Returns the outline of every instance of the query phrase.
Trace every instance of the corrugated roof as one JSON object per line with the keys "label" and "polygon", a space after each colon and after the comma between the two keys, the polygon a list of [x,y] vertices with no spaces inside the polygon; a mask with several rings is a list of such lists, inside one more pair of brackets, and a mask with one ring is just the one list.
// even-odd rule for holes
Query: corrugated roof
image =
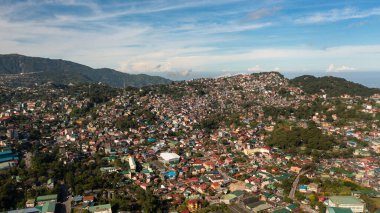
{"label": "corrugated roof", "polygon": [[340,204],[363,204],[363,202],[359,199],[355,197],[351,196],[331,196],[329,199],[334,203],[339,205]]}
{"label": "corrugated roof", "polygon": [[92,212],[103,210],[111,209],[111,205],[109,204],[102,204],[104,205],[93,206],[89,207],[89,211]]}
{"label": "corrugated roof", "polygon": [[37,202],[46,201],[53,200],[57,200],[57,194],[52,194],[50,195],[38,196],[36,199]]}
{"label": "corrugated roof", "polygon": [[178,159],[181,157],[175,153],[161,153],[160,156],[162,158],[166,161],[169,161],[174,159]]}
{"label": "corrugated roof", "polygon": [[353,211],[349,208],[345,208],[331,207],[327,207],[327,211],[330,213],[353,213]]}

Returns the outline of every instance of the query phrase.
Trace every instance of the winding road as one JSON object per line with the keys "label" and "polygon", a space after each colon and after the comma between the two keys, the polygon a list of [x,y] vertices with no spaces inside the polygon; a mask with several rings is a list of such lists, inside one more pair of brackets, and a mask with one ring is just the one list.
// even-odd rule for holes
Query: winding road
{"label": "winding road", "polygon": [[289,194],[289,198],[293,200],[295,199],[295,193],[299,182],[300,176],[304,175],[305,174],[311,170],[304,170],[306,171],[301,171],[297,176],[295,180],[292,185],[292,188]]}

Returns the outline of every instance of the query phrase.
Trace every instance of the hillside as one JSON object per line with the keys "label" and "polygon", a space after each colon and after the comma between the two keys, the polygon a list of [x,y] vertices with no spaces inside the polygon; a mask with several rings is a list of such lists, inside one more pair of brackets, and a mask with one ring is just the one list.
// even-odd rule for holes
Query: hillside
{"label": "hillside", "polygon": [[290,80],[290,84],[298,87],[302,88],[305,93],[312,94],[319,93],[323,90],[327,95],[335,97],[341,95],[346,94],[354,96],[370,96],[376,93],[380,93],[380,89],[370,88],[364,86],[360,84],[345,80],[346,79],[331,76],[317,77],[309,75],[303,75]]}
{"label": "hillside", "polygon": [[0,75],[13,75],[13,78],[10,77],[9,84],[17,86],[20,85],[51,82],[64,84],[86,82],[90,82],[94,83],[101,82],[109,85],[113,87],[120,87],[127,86],[140,87],[149,85],[164,84],[170,83],[172,81],[161,77],[142,74],[135,75],[129,74],[106,68],[96,69],[80,64],[68,61],[57,59],[52,59],[26,56],[14,54],[8,55],[0,55]]}

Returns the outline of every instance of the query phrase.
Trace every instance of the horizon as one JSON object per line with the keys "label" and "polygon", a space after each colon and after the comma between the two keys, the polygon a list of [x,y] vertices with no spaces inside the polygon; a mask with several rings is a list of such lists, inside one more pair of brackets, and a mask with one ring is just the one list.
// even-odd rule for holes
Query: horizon
{"label": "horizon", "polygon": [[132,74],[145,74],[164,77],[174,80],[183,80],[204,77],[214,77],[268,71],[276,71],[293,76],[298,73],[307,74],[343,75],[351,76],[355,73],[377,73],[380,66],[380,40],[380,30],[377,26],[380,20],[380,3],[373,1],[345,1],[333,2],[315,1],[311,2],[278,0],[259,2],[237,0],[178,2],[169,0],[151,1],[112,1],[105,4],[100,1],[59,0],[55,1],[0,1],[1,50],[0,54],[7,54],[11,52],[38,57],[64,59],[96,68],[105,67]]}
{"label": "horizon", "polygon": [[[261,70],[259,71],[245,71],[238,71],[231,73],[219,73],[215,72],[203,73],[199,73],[195,75],[189,76],[175,76],[168,74],[164,72],[161,73],[157,72],[153,74],[149,73],[133,73],[123,72],[130,74],[144,74],[152,76],[159,76],[174,81],[183,81],[194,80],[204,78],[212,78],[229,77],[239,75],[247,75],[257,73],[273,72],[277,72],[281,74],[285,77],[289,79],[293,79],[305,75],[311,75],[316,77],[320,77],[329,76],[343,78],[354,83],[358,83],[370,88],[380,88],[380,75],[372,75],[378,73],[374,71],[366,72],[345,71],[337,72],[326,72],[321,71],[309,72],[295,71],[291,72],[287,72],[272,70]],[[22,54],[16,53],[11,53],[9,54],[0,54],[1,55],[15,55],[36,58],[42,58],[37,56],[27,56]],[[51,58],[47,59],[54,60],[61,60],[71,62],[82,65],[87,66],[88,65],[73,61],[69,61],[65,59]],[[94,67],[88,66],[94,69],[102,69],[108,67]],[[123,71],[115,70],[121,72]]]}

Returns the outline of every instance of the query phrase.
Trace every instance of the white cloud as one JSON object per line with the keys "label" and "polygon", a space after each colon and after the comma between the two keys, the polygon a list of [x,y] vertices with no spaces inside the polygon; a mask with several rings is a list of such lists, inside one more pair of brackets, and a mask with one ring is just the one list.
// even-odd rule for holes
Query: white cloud
{"label": "white cloud", "polygon": [[[309,70],[324,66],[332,61],[341,64],[349,63],[356,67],[369,67],[373,69],[380,65],[376,58],[380,58],[380,44],[370,45],[338,46],[323,49],[299,47],[287,48],[248,48],[255,44],[256,40],[260,41],[260,35],[252,33],[249,38],[235,32],[248,31],[273,26],[272,22],[258,23],[250,23],[243,20],[231,19],[231,21],[204,21],[207,16],[197,17],[199,21],[192,21],[190,17],[178,17],[182,21],[178,27],[168,24],[156,25],[148,21],[122,22],[108,19],[135,13],[152,13],[188,7],[195,7],[205,5],[219,4],[219,1],[206,0],[201,2],[192,1],[176,3],[172,6],[166,1],[160,1],[156,4],[143,1],[142,5],[149,4],[145,7],[134,8],[133,2],[120,3],[120,7],[102,8],[90,1],[69,0],[71,1],[58,0],[53,2],[47,1],[43,4],[56,4],[81,5],[90,9],[92,13],[84,14],[58,14],[50,19],[44,19],[16,20],[15,15],[20,14],[25,10],[38,11],[34,9],[40,5],[27,0],[24,4],[0,5],[0,53],[17,53],[45,57],[61,58],[74,61],[95,67],[108,67],[131,73],[165,74],[175,76],[193,76],[200,72],[214,72],[224,69],[249,72],[280,70],[273,66],[280,66],[282,71],[288,71],[290,66],[298,67],[304,67],[306,63],[311,62],[316,64],[307,65]],[[343,17],[336,15],[320,15],[320,17],[306,18],[307,22],[334,20],[351,17],[363,17],[365,11],[351,10],[343,11]],[[257,19],[271,14],[267,11],[256,11],[252,18]],[[371,61],[362,66],[354,63],[356,61]],[[378,10],[372,9],[367,12],[372,15],[377,14]],[[261,64],[247,69],[253,62]],[[244,17],[252,8],[245,8]],[[337,67],[341,70],[348,67]],[[225,0],[224,4],[231,1]],[[352,64],[351,59],[356,59]],[[356,13],[361,15],[352,16]],[[235,48],[234,44],[240,45]],[[286,63],[293,65],[282,65]]]}
{"label": "white cloud", "polygon": [[257,20],[263,18],[274,15],[280,8],[278,7],[273,7],[271,8],[262,8],[254,11],[249,14],[249,18],[253,20]]}
{"label": "white cloud", "polygon": [[326,22],[334,22],[343,20],[354,19],[359,19],[368,17],[372,16],[376,16],[380,15],[380,8],[374,8],[367,10],[360,10],[353,8],[344,8],[342,9],[335,9],[325,12],[320,12],[313,14],[309,16],[302,17],[295,20],[296,23],[305,24],[323,23]]}
{"label": "white cloud", "polygon": [[222,25],[207,27],[204,28],[199,31],[201,33],[209,34],[218,33],[229,33],[247,31],[254,30],[266,27],[272,26],[272,23],[268,22],[266,23],[253,24],[245,25],[232,24],[228,25]]}
{"label": "white cloud", "polygon": [[256,65],[253,67],[251,67],[246,70],[249,72],[261,72],[266,70],[262,69],[260,65]]}
{"label": "white cloud", "polygon": [[188,69],[186,70],[173,71],[167,72],[167,74],[168,76],[174,78],[178,78],[189,77],[192,73],[193,72],[192,69]]}
{"label": "white cloud", "polygon": [[343,65],[341,66],[336,66],[333,64],[331,64],[327,67],[326,72],[339,72],[352,71],[356,70],[356,68],[348,66]]}
{"label": "white cloud", "polygon": [[[346,61],[354,58],[358,60],[371,60],[380,56],[380,45],[364,45],[362,46],[340,46],[323,49],[301,48],[286,48],[256,49],[248,51],[227,54],[223,53],[219,53],[212,48],[170,49],[164,49],[160,51],[144,53],[137,55],[121,63],[121,70],[128,72],[137,72],[135,73],[147,72],[151,73],[158,72],[162,72],[174,70],[185,70],[190,69],[202,71],[221,70],[225,68],[230,69],[235,69],[228,64],[248,64],[254,61],[283,61],[303,61],[307,60],[312,61],[327,61],[333,59],[339,61]],[[289,70],[278,62],[274,62],[282,67],[270,67],[267,62],[265,67],[257,65],[247,68],[247,72],[274,71],[280,71]],[[351,67],[345,66],[337,67],[333,68],[339,71],[354,69]],[[316,69],[314,64],[314,68],[310,67],[311,71]],[[220,68],[215,68],[216,64]],[[298,71],[302,68],[296,68]]]}
{"label": "white cloud", "polygon": [[259,72],[274,71],[279,72],[280,70],[280,68],[279,67],[275,67],[271,69],[265,69],[260,66],[260,65],[256,65],[253,67],[251,67],[246,70],[250,73],[255,72]]}
{"label": "white cloud", "polygon": [[[16,3],[0,5],[0,12],[2,8],[6,8],[6,11],[11,11],[15,13],[19,12],[22,10],[35,13],[35,18],[39,16],[37,8],[41,8],[47,5],[57,5],[80,6],[86,7],[92,10],[93,14],[86,16],[81,14],[75,15],[56,15],[53,17],[62,18],[73,23],[85,21],[87,22],[92,21],[101,21],[131,15],[146,14],[177,10],[189,8],[195,8],[205,6],[221,5],[240,1],[238,0],[220,0],[216,1],[212,0],[194,1],[158,1],[160,0],[152,1],[135,1],[114,2],[100,6],[95,1],[79,0],[30,0]],[[23,15],[17,14],[21,17]]]}

